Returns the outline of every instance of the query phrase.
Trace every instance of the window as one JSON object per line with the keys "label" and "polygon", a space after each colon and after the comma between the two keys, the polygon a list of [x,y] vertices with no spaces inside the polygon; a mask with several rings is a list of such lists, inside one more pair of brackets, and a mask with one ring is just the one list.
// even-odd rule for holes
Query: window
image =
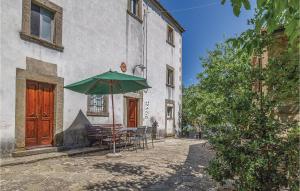
{"label": "window", "polygon": [[166,99],[165,102],[165,116],[167,120],[172,119],[174,119],[175,110],[174,107],[175,109],[175,104],[174,100],[170,99]]}
{"label": "window", "polygon": [[167,33],[167,42],[172,45],[174,46],[174,31],[172,27],[168,26]]}
{"label": "window", "polygon": [[62,19],[63,11],[61,7],[55,4],[48,0],[23,0],[22,23],[22,30],[20,34],[21,39],[31,42],[33,42],[46,47],[60,51],[63,51],[62,40]]}
{"label": "window", "polygon": [[31,24],[30,22],[31,28],[31,35],[33,35],[38,37],[41,39],[46,40],[50,42],[53,42],[54,24],[54,13],[39,6],[32,3],[31,6]]}
{"label": "window", "polygon": [[167,119],[172,119],[173,117],[173,106],[167,106]]}
{"label": "window", "polygon": [[141,9],[142,11],[142,3],[141,5],[142,1],[140,0],[128,0],[128,13],[139,21],[141,22],[142,20],[141,21],[142,14]]}
{"label": "window", "polygon": [[167,86],[174,87],[174,70],[171,66],[167,66],[167,71],[166,84]]}
{"label": "window", "polygon": [[130,9],[131,13],[137,16],[138,16],[138,0],[130,0]]}
{"label": "window", "polygon": [[107,103],[107,97],[102,95],[89,95],[88,97],[87,114],[87,115],[96,116],[108,116]]}

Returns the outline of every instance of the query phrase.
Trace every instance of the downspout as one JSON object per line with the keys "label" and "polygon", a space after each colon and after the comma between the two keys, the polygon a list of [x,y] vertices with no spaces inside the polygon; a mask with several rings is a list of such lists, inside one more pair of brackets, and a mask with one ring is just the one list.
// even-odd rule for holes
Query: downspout
{"label": "downspout", "polygon": [[143,26],[143,64],[146,68],[145,67],[146,72],[144,74],[146,75],[144,76],[147,81],[148,68],[147,63],[148,63],[147,58],[147,39],[148,31],[147,33],[148,25],[148,8],[149,6],[147,1],[146,3],[146,10],[144,10],[144,17],[143,21],[144,19]]}

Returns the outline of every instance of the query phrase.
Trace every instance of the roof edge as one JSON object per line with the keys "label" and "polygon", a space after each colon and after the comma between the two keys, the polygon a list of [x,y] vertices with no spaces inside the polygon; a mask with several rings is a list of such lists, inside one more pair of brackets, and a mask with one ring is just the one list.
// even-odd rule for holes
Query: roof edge
{"label": "roof edge", "polygon": [[178,28],[181,33],[185,32],[185,30],[177,20],[171,15],[169,11],[165,8],[164,7],[158,0],[147,0],[150,2],[160,10],[163,15],[167,18]]}

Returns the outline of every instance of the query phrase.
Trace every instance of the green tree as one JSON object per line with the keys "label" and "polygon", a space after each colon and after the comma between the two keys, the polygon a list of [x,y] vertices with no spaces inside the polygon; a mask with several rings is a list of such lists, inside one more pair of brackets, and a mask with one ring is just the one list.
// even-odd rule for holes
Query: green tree
{"label": "green tree", "polygon": [[198,113],[200,113],[201,112],[194,110],[198,108],[192,107],[189,106],[194,105],[200,102],[201,102],[201,95],[198,90],[198,87],[193,85],[192,86],[183,88],[183,104],[182,108],[183,122],[183,126],[194,125],[200,125],[201,121],[200,122]]}
{"label": "green tree", "polygon": [[[216,46],[215,50],[209,52],[207,57],[202,60],[204,71],[198,75],[199,84],[194,86],[184,95],[185,107],[189,121],[198,120],[200,116],[207,129],[209,140],[216,152],[216,157],[210,163],[208,171],[214,179],[222,183],[229,179],[234,180],[235,187],[239,190],[278,190],[283,187],[292,190],[299,190],[299,140],[300,134],[299,121],[292,115],[299,113],[299,0],[257,0],[257,7],[255,17],[249,22],[255,27],[246,31],[239,36]],[[250,4],[248,0],[231,0],[234,14],[238,16],[242,6],[250,10]],[[266,50],[269,54],[266,65],[258,64],[253,66],[253,58],[259,58],[263,56]],[[285,116],[281,115],[282,110],[293,110],[292,114]],[[277,29],[283,30],[285,34],[277,33]],[[279,43],[283,38],[283,43]]]}
{"label": "green tree", "polygon": [[[300,59],[288,62],[286,58],[291,58],[288,52],[284,53],[280,56],[276,58],[270,58],[268,65],[264,68],[258,67],[253,67],[251,60],[253,55],[241,48],[234,47],[232,41],[216,46],[216,50],[210,52],[208,57],[202,60],[205,71],[199,75],[200,84],[199,90],[202,94],[202,103],[198,103],[196,107],[202,107],[201,111],[198,115],[205,115],[206,119],[206,125],[208,130],[209,140],[216,152],[216,158],[211,161],[208,171],[217,181],[224,182],[229,179],[235,180],[236,187],[240,190],[277,190],[282,187],[289,187],[294,190],[298,190],[299,168],[298,152],[299,138],[299,126],[294,120],[284,120],[278,117],[277,109],[287,104],[287,97],[291,101],[298,96],[299,70],[297,63]],[[254,91],[253,85],[258,82],[263,82],[263,86],[268,88],[264,91]],[[293,104],[300,104],[294,99]]]}
{"label": "green tree", "polygon": [[191,86],[183,88],[183,94],[182,115],[182,135],[186,135],[187,132],[192,131],[201,131],[201,133],[204,129],[204,122],[205,120],[202,109],[202,105],[199,105],[199,103],[203,103],[204,98],[201,96],[205,96],[207,94],[203,94],[199,91],[199,87],[196,85],[191,85]]}
{"label": "green tree", "polygon": [[[208,56],[202,59],[204,71],[198,75],[199,83],[185,91],[184,96],[183,111],[189,122],[200,119],[207,129],[207,134],[210,143],[216,152],[216,157],[211,161],[207,170],[215,180],[224,183],[228,180],[234,180],[234,184],[238,190],[278,190],[283,187],[292,190],[299,190],[299,142],[300,132],[299,121],[292,114],[299,114],[299,0],[257,0],[257,7],[255,17],[249,22],[255,27],[246,31],[239,36],[216,46],[215,50],[208,52]],[[248,0],[231,0],[235,15],[239,15],[242,6],[250,10],[250,4]],[[253,65],[253,58],[259,58],[264,55],[266,50],[269,54],[266,65],[259,64]],[[281,116],[282,110],[293,110],[291,115]],[[284,35],[276,32],[277,28],[284,31]],[[277,43],[282,41],[288,43]]]}

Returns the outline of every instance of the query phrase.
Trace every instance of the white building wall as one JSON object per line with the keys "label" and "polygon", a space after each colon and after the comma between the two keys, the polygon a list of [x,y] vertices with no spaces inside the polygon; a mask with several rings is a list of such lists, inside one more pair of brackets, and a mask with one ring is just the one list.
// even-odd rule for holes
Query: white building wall
{"label": "white building wall", "polygon": [[[149,82],[152,87],[144,96],[145,100],[149,100],[149,118],[154,117],[157,121],[159,125],[159,129],[165,130],[165,99],[170,99],[175,101],[175,119],[176,129],[178,130],[179,126],[178,121],[178,116],[179,110],[181,103],[181,88],[182,84],[181,77],[181,43],[182,37],[180,32],[174,28],[174,40],[175,48],[166,42],[167,34],[167,29],[168,23],[173,27],[162,15],[157,9],[150,4],[148,8],[148,74],[148,78]],[[166,85],[166,65],[172,66],[175,70],[174,82],[175,86],[174,88],[168,88]],[[145,120],[145,124],[150,125],[150,121]]]}
{"label": "white building wall", "polygon": [[[57,65],[58,76],[64,78],[65,85],[108,71],[109,69],[120,72],[120,64],[124,61],[127,65],[127,74],[132,74],[132,69],[135,65],[143,63],[143,25],[127,13],[127,0],[91,0],[87,1],[77,0],[50,0],[63,8],[63,26],[62,43],[64,47],[63,53],[34,43],[22,40],[19,34],[22,24],[22,0],[10,0],[1,2],[1,29],[0,104],[0,141],[2,149],[13,149],[15,138],[15,111],[16,89],[16,68],[26,69],[26,57],[30,57]],[[175,37],[175,49],[166,43],[166,37],[167,23],[155,9],[149,8],[148,21],[148,53],[148,84],[153,87],[144,95],[144,102],[149,101],[148,117],[142,123],[150,125],[149,117],[155,117],[161,129],[164,129],[165,119],[165,99],[167,99],[166,82],[166,64],[172,65],[175,69],[175,85],[173,98],[176,104],[176,111],[175,120],[178,120],[178,112],[181,92],[180,88],[181,84],[180,60],[181,54],[181,34],[177,30]],[[88,97],[68,90],[64,90],[64,100],[63,127],[65,131],[72,123],[81,109],[86,114]],[[116,110],[115,118],[117,123],[123,123],[123,95],[116,95]],[[109,105],[110,117],[88,117],[92,123],[112,123],[111,112],[111,105]]]}

